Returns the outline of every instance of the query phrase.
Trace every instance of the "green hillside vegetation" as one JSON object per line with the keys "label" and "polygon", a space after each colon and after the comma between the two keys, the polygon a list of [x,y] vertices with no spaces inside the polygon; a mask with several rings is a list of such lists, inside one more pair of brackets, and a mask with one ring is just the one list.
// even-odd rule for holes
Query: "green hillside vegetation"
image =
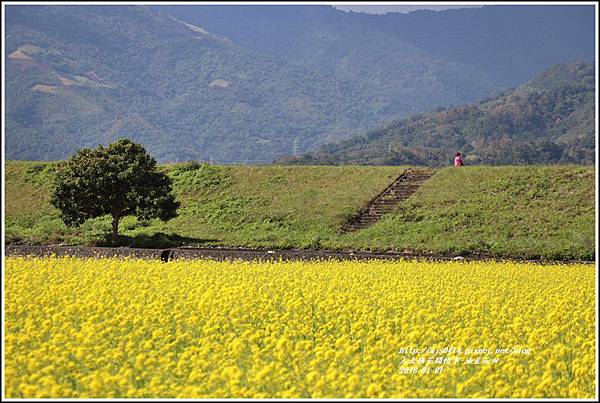
{"label": "green hillside vegetation", "polygon": [[466,253],[482,253],[494,256],[542,256],[552,258],[578,258],[593,259],[595,244],[594,230],[595,226],[594,188],[595,172],[592,167],[572,166],[509,166],[497,167],[480,166],[441,169],[430,181],[425,182],[413,197],[400,206],[397,213],[388,215],[376,225],[347,237],[343,242],[360,247],[397,248],[401,246],[408,250]]}
{"label": "green hillside vegetation", "polygon": [[593,64],[581,62],[570,64],[553,66],[522,86],[472,104],[440,109],[434,112],[416,115],[390,124],[337,144],[323,145],[319,151],[298,157],[283,158],[279,162],[291,164],[363,164],[386,165],[415,164],[442,166],[451,160],[457,150],[463,152],[467,164],[499,164],[572,163],[593,164],[595,152],[595,68]]}
{"label": "green hillside vegetation", "polygon": [[[218,166],[189,162],[160,166],[173,179],[175,195],[181,203],[180,216],[166,223],[156,220],[141,223],[131,216],[122,221],[121,230],[124,245],[149,247],[186,246],[233,246],[273,248],[317,248],[347,250],[404,251],[432,253],[482,254],[499,257],[571,259],[594,259],[594,168],[581,166],[488,167],[442,168],[405,203],[374,226],[355,233],[338,234],[339,227],[400,174],[407,167],[339,166]],[[6,242],[28,244],[106,245],[110,229],[110,216],[94,219],[75,229],[65,227],[49,200],[55,163],[8,161],[6,165]]]}
{"label": "green hillside vegetation", "polygon": [[[282,248],[299,247],[319,247],[322,240],[335,238],[336,229],[362,205],[366,203],[403,171],[403,167],[341,167],[217,166],[190,162],[161,166],[173,180],[174,192],[181,203],[180,216],[165,223],[159,221],[139,222],[133,217],[122,219],[121,234],[135,238],[128,241],[139,246],[151,246],[157,243],[167,245],[182,242],[200,245],[263,246]],[[95,244],[104,242],[105,232],[110,229],[110,219],[90,220],[78,229],[67,229],[58,217],[58,212],[49,203],[53,163],[27,162],[8,162],[6,170],[6,186],[7,242]]]}

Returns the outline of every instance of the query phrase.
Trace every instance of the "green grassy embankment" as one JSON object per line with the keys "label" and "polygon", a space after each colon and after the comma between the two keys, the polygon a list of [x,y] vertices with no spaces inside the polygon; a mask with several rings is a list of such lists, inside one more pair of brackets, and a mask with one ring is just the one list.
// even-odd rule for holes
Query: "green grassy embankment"
{"label": "green grassy embankment", "polygon": [[[161,166],[172,177],[177,198],[181,201],[180,216],[166,223],[156,220],[141,222],[130,216],[121,221],[120,231],[127,245],[145,247],[162,247],[179,245],[264,247],[273,248],[312,248],[481,254],[503,257],[569,259],[594,259],[594,168],[577,166],[473,167],[441,169],[405,203],[374,226],[355,233],[340,235],[336,231],[342,223],[390,183],[405,167],[217,166],[184,163]],[[110,230],[110,217],[94,219],[75,229],[66,227],[59,218],[58,212],[48,202],[53,177],[51,163],[9,161],[6,165],[6,243],[104,245]]]}
{"label": "green grassy embankment", "polygon": [[343,243],[362,248],[376,247],[381,249],[402,248],[408,250],[462,253],[480,253],[492,256],[563,259],[593,259],[595,246],[595,197],[594,190],[595,172],[593,167],[569,166],[504,166],[500,167],[465,167],[460,169],[448,168],[440,170],[428,181],[406,202],[401,205],[396,214],[387,215],[378,224],[344,238]]}

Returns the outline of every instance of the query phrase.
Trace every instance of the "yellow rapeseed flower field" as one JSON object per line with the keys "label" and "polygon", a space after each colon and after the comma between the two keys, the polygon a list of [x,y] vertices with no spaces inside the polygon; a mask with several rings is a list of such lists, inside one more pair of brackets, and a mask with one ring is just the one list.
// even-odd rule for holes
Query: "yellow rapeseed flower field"
{"label": "yellow rapeseed flower field", "polygon": [[593,265],[540,265],[523,263],[384,261],[256,262],[174,261],[167,263],[129,259],[11,258],[5,260],[5,383],[7,397],[343,397],[564,397],[593,398],[595,391],[595,269]]}

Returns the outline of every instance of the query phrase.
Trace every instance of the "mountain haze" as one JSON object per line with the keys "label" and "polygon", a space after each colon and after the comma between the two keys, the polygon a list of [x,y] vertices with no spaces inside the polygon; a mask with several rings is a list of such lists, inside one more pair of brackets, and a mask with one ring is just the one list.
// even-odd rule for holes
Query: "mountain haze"
{"label": "mountain haze", "polygon": [[[435,98],[440,99],[434,107],[449,104],[440,100],[451,93],[464,94],[462,99],[447,102],[462,103],[489,94],[489,88],[503,88],[516,86],[530,79],[542,70],[556,64],[584,60],[593,61],[595,46],[595,28],[594,7],[590,5],[503,5],[438,11],[422,10],[406,13],[387,13],[382,15],[341,11],[328,6],[206,6],[200,7],[177,5],[152,7],[189,22],[200,24],[213,33],[227,37],[245,47],[317,70],[331,71],[342,77],[355,78],[362,76],[365,81],[382,77],[388,86],[400,81],[418,87],[420,83],[437,86]],[[415,71],[421,71],[421,76],[414,75]]]}
{"label": "mountain haze", "polygon": [[[290,152],[296,140],[300,151],[316,150],[322,144],[348,139],[380,124],[438,107],[472,102],[524,79],[553,63],[594,59],[593,14],[586,5],[557,8],[534,6],[519,14],[520,7],[500,7],[405,14],[370,15],[344,12],[327,6],[68,6],[7,5],[6,9],[5,70],[6,102],[6,159],[50,160],[66,158],[82,146],[95,147],[125,136],[143,144],[159,161],[210,160],[220,163],[240,162],[267,163]],[[521,42],[509,45],[502,38],[512,41],[517,34]],[[494,14],[507,24],[492,24]]]}
{"label": "mountain haze", "polygon": [[377,124],[389,118],[398,117],[444,105],[464,103],[488,94],[499,87],[484,73],[468,65],[456,62],[419,48],[379,29],[372,28],[353,19],[346,13],[327,6],[210,6],[198,7],[178,6],[154,6],[153,9],[175,16],[182,20],[203,26],[213,33],[226,37],[243,46],[312,71],[323,73],[353,84],[368,103],[368,111],[365,115],[365,124]]}

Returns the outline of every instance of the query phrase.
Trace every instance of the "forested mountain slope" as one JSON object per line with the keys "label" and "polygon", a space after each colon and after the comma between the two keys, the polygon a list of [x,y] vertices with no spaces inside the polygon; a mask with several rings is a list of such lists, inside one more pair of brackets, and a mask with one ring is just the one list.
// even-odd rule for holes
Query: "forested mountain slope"
{"label": "forested mountain slope", "polygon": [[387,165],[415,164],[442,166],[451,163],[455,152],[462,151],[468,164],[480,163],[489,164],[576,163],[594,164],[595,151],[595,67],[587,62],[553,66],[522,86],[472,104],[448,108],[440,108],[434,112],[416,115],[370,131],[365,134],[337,144],[325,144],[319,151],[294,158],[283,158],[280,162],[308,164],[364,164]]}
{"label": "forested mountain slope", "polygon": [[[10,5],[6,7],[5,61],[6,111],[6,158],[11,159],[51,160],[65,158],[83,146],[97,146],[124,136],[141,143],[160,161],[204,160],[222,163],[239,162],[266,163],[291,152],[295,141],[301,152],[315,150],[322,144],[347,139],[377,125],[437,107],[472,102],[523,78],[524,74],[553,62],[593,59],[593,15],[586,6],[539,8],[484,7],[485,11],[456,10],[451,13],[416,13],[379,16],[343,12],[326,6],[54,6]],[[514,24],[493,24],[490,19],[496,14],[502,21],[515,20]],[[522,36],[518,44],[513,44],[515,34]]]}
{"label": "forested mountain slope", "polygon": [[79,148],[108,142],[120,137],[127,137],[142,143],[161,161],[204,159],[224,162],[244,160],[270,162],[277,155],[289,152],[293,136],[302,138],[302,146],[307,149],[325,136],[354,130],[372,123],[367,117],[369,108],[367,102],[353,86],[330,75],[313,72],[243,48],[229,41],[143,7],[105,6],[7,6],[6,75],[6,156],[10,159],[63,159]]}
{"label": "forested mountain slope", "polygon": [[173,15],[182,20],[206,27],[210,31],[228,38],[245,47],[313,71],[333,75],[338,78],[354,84],[368,101],[364,116],[367,121],[379,123],[390,117],[402,117],[408,114],[428,110],[441,105],[458,104],[475,100],[499,88],[486,73],[468,65],[420,48],[398,36],[391,35],[375,26],[370,26],[346,13],[327,6],[210,6],[200,7],[176,5],[172,6],[154,6],[153,9]]}
{"label": "forested mountain slope", "polygon": [[[199,24],[214,33],[230,38],[241,45],[317,71],[335,72],[337,76],[358,81],[363,91],[372,90],[373,99],[388,103],[390,111],[401,113],[451,104],[470,102],[490,94],[489,88],[505,88],[519,85],[552,65],[580,60],[593,61],[595,46],[594,9],[592,5],[504,5],[438,11],[420,10],[405,14],[401,13],[372,14],[340,11],[328,6],[251,6],[237,5],[196,7],[183,5],[169,6],[153,6],[186,21]],[[397,99],[403,95],[408,95],[411,99]],[[416,109],[410,108],[410,101]]]}

